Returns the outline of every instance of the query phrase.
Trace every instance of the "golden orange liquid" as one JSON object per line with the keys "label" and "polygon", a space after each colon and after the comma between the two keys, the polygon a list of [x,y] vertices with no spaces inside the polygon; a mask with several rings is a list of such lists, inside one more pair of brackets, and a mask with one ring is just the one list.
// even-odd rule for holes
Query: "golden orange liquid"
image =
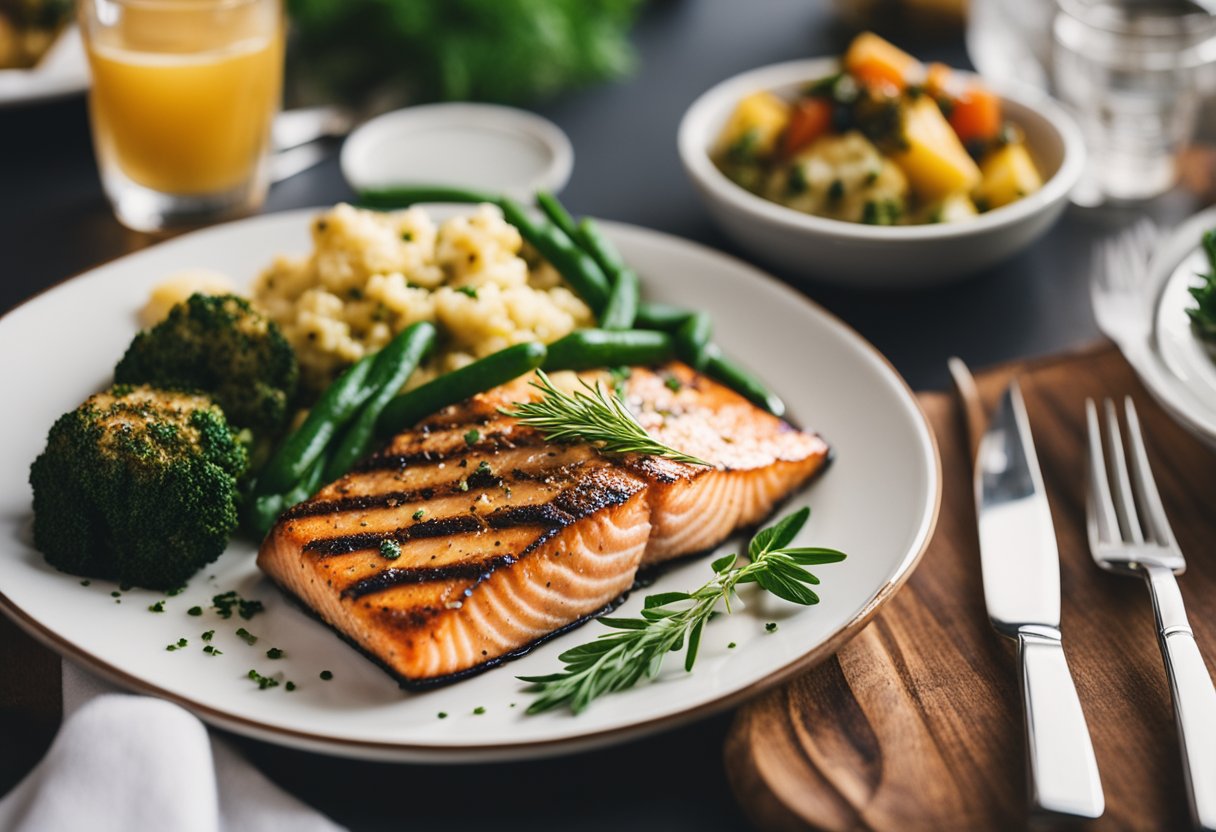
{"label": "golden orange liquid", "polygon": [[187,14],[178,18],[165,14],[143,18],[134,9],[121,26],[86,39],[93,81],[91,104],[94,136],[102,156],[118,166],[125,176],[143,186],[170,194],[212,194],[232,189],[249,180],[267,145],[271,123],[281,96],[283,53],[281,22],[276,15],[241,20],[215,21]]}

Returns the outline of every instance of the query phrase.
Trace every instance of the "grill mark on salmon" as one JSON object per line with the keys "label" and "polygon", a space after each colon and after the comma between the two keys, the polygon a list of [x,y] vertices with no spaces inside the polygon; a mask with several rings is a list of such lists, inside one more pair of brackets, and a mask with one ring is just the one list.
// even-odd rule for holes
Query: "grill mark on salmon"
{"label": "grill mark on salmon", "polygon": [[[627,384],[627,399],[645,428],[663,443],[716,463],[712,470],[649,456],[604,457],[588,445],[548,445],[539,434],[498,413],[498,408],[533,395],[521,379],[444,411],[392,439],[382,452],[282,517],[260,548],[257,562],[274,581],[409,687],[431,687],[494,666],[618,602],[634,586],[639,569],[652,570],[680,557],[711,550],[736,529],[758,523],[777,503],[822,468],[829,449],[819,437],[798,431],[680,363],[659,370],[635,369]],[[398,542],[401,555],[389,561],[377,552],[384,539]],[[474,428],[480,435],[470,444],[465,435]],[[428,518],[412,521],[421,507]]]}

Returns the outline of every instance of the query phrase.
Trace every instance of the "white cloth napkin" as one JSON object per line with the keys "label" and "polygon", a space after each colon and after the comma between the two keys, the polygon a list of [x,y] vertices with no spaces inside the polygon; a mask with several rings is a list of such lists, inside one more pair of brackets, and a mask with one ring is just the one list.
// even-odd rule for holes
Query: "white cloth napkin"
{"label": "white cloth napkin", "polygon": [[63,665],[64,723],[43,761],[11,792],[0,801],[0,829],[15,832],[53,832],[88,829],[92,832],[141,832],[145,830],[174,830],[180,832],[337,832],[340,827],[277,787],[225,742],[210,735],[202,723],[185,709],[161,699],[122,693],[65,661]]}

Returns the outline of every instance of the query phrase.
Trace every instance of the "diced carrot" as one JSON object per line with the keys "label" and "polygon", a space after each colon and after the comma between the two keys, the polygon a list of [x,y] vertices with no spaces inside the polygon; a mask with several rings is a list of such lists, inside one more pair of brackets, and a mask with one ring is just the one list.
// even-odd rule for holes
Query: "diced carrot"
{"label": "diced carrot", "polygon": [[976,85],[970,87],[954,100],[948,122],[963,143],[977,141],[988,141],[996,138],[1001,128],[1002,120],[1000,99],[996,94],[980,86]]}
{"label": "diced carrot", "polygon": [[783,152],[786,157],[792,156],[818,138],[829,131],[832,121],[832,102],[822,98],[803,98],[794,105],[784,134],[782,146]]}
{"label": "diced carrot", "polygon": [[856,77],[861,84],[869,86],[892,86],[901,91],[911,84],[919,83],[924,79],[924,66],[913,57],[884,39],[870,32],[863,32],[856,37],[845,54],[843,63],[846,70]]}

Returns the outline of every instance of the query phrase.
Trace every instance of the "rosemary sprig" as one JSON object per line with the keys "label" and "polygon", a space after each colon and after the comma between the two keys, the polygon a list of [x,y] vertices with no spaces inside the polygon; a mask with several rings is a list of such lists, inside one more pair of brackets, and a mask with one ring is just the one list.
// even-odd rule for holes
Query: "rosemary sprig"
{"label": "rosemary sprig", "polygon": [[727,554],[710,564],[715,577],[691,593],[670,592],[647,596],[639,618],[601,618],[597,620],[613,630],[559,655],[565,670],[551,675],[519,678],[531,684],[527,690],[538,695],[526,712],[534,714],[566,706],[577,715],[599,696],[630,688],[643,679],[656,678],[668,653],[686,648],[684,670],[691,671],[697,655],[702,629],[720,604],[729,614],[738,584],[755,583],[772,594],[801,605],[817,604],[820,598],[808,587],[820,581],[803,566],[840,562],[846,555],[828,548],[788,547],[809,516],[809,508],[804,508],[756,534],[748,546],[748,562],[739,566],[737,554]]}
{"label": "rosemary sprig", "polygon": [[539,400],[514,404],[513,408],[498,408],[504,414],[519,419],[520,423],[538,429],[550,442],[588,442],[607,454],[636,453],[663,457],[688,464],[711,466],[708,462],[673,449],[652,438],[618,397],[605,393],[598,383],[590,384],[585,380],[580,381],[585,390],[576,390],[572,395],[556,389],[543,371],[537,369],[536,378],[529,383],[544,394]]}

